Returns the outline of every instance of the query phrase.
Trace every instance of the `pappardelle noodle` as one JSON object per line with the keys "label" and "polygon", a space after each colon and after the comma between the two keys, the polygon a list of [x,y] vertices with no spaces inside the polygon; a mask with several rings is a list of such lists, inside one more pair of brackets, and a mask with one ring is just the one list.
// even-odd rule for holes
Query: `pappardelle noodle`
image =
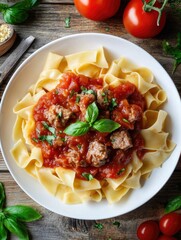
{"label": "pappardelle noodle", "polygon": [[138,67],[124,57],[108,62],[104,50],[101,46],[99,49],[81,52],[65,56],[50,52],[47,57],[44,68],[40,74],[35,84],[30,87],[27,93],[14,107],[13,111],[17,116],[13,131],[14,146],[11,151],[13,157],[19,167],[24,169],[41,183],[51,194],[68,204],[76,204],[92,200],[99,202],[105,197],[109,203],[116,203],[131,190],[141,187],[141,179],[146,179],[154,169],[160,167],[173,151],[175,145],[171,140],[168,133],[165,129],[165,123],[168,113],[160,108],[167,98],[165,91],[154,81],[154,77],[151,71],[144,67]]}

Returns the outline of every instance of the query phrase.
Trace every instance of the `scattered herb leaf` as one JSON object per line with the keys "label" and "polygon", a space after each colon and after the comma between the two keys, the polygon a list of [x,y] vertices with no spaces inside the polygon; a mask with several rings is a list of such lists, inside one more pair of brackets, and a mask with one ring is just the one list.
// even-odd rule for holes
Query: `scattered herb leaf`
{"label": "scattered herb leaf", "polygon": [[58,118],[61,118],[62,116],[62,112],[59,112],[57,115]]}
{"label": "scattered herb leaf", "polygon": [[39,142],[37,138],[33,137],[32,140],[37,143]]}
{"label": "scattered herb leaf", "polygon": [[104,228],[103,224],[99,223],[97,223],[93,226],[96,228],[100,230],[102,230]]}
{"label": "scattered herb leaf", "polygon": [[92,174],[84,172],[83,174],[82,172],[82,176],[88,180],[89,181],[93,180],[94,178],[92,175]]}
{"label": "scattered herb leaf", "polygon": [[80,96],[77,96],[76,99],[76,103],[79,103],[80,101]]}
{"label": "scattered herb leaf", "polygon": [[120,169],[117,173],[117,175],[119,175],[126,170],[124,169],[126,168],[124,168]]}
{"label": "scattered herb leaf", "polygon": [[165,208],[165,212],[168,213],[175,211],[181,208],[181,196],[178,196],[169,201]]}
{"label": "scattered herb leaf", "polygon": [[122,119],[125,123],[129,123],[129,122],[126,118],[122,118]]}
{"label": "scattered herb leaf", "polygon": [[77,147],[79,149],[83,148],[82,147],[81,144],[78,144]]}
{"label": "scattered herb leaf", "polygon": [[53,143],[53,139],[54,141],[56,137],[53,135],[41,135],[41,137],[40,135],[38,139],[42,141],[47,141],[51,146]]}
{"label": "scattered herb leaf", "polygon": [[72,98],[74,96],[75,92],[74,88],[73,90],[71,90],[70,94],[70,98]]}
{"label": "scattered herb leaf", "polygon": [[169,42],[165,41],[163,41],[163,51],[167,54],[173,57],[174,61],[173,67],[172,74],[174,73],[179,64],[181,64],[181,32],[178,33],[177,41],[177,45],[175,46],[171,46]]}
{"label": "scattered herb leaf", "polygon": [[70,17],[66,17],[64,23],[65,21],[65,28],[70,28],[71,17],[69,16]]}
{"label": "scattered herb leaf", "polygon": [[56,131],[57,130],[54,130],[56,129],[50,126],[44,121],[43,120],[42,125],[43,125],[45,129],[49,130],[54,136]]}
{"label": "scattered herb leaf", "polygon": [[118,227],[119,229],[120,225],[120,222],[118,221],[114,221],[113,224],[114,225]]}
{"label": "scattered herb leaf", "polygon": [[117,105],[116,98],[112,98],[111,101],[109,109],[112,111],[118,104]]}

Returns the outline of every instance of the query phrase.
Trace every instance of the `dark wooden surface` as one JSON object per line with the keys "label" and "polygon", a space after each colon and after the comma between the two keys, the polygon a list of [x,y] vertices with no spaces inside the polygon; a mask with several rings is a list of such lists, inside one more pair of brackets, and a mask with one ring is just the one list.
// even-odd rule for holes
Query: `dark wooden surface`
{"label": "dark wooden surface", "polygon": [[[181,177],[181,160],[179,163],[172,176],[160,192],[148,202],[139,208],[127,214],[115,218],[96,221],[77,220],[61,216],[51,212],[40,206],[24,193],[12,178],[5,165],[1,153],[0,155],[0,181],[4,183],[6,190],[8,205],[19,204],[26,204],[35,207],[42,213],[43,217],[40,221],[27,224],[33,240],[67,240],[71,239],[80,240],[107,240],[110,238],[113,240],[123,239],[132,240],[136,239],[136,231],[138,224],[147,219],[158,219],[164,214],[164,204],[171,198],[181,194],[181,187],[180,183]],[[18,44],[21,39],[33,35],[36,39],[28,51],[23,56],[16,66],[18,66],[31,54],[36,50],[51,41],[64,36],[76,33],[91,32],[106,33],[118,36],[137,44],[155,57],[171,76],[178,90],[181,94],[181,65],[177,70],[174,75],[171,75],[173,60],[169,57],[163,54],[162,47],[162,40],[167,39],[170,43],[175,44],[178,31],[181,30],[181,21],[168,7],[168,15],[166,27],[162,33],[153,39],[140,40],[129,35],[124,28],[122,22],[122,10],[115,17],[104,22],[94,22],[81,17],[76,10],[72,0],[43,0],[40,5],[31,12],[31,16],[26,23],[14,27],[18,35],[15,45],[10,51],[0,58],[1,65]],[[6,81],[0,86],[0,96],[2,96],[3,92],[10,77],[10,74]],[[65,17],[71,17],[70,28],[65,28]],[[96,229],[94,225],[97,222],[103,224],[104,228],[101,230]],[[120,221],[120,227],[113,225],[114,221]],[[9,239],[17,239],[13,236],[10,236]],[[181,240],[181,233],[177,238]],[[3,2],[14,2],[4,0]]]}

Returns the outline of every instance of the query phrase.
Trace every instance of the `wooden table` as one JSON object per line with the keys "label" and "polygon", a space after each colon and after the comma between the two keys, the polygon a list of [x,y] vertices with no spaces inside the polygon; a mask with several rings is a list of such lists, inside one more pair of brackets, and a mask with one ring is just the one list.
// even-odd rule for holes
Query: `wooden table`
{"label": "wooden table", "polygon": [[[0,181],[4,183],[7,197],[7,205],[22,204],[26,204],[35,207],[42,213],[43,217],[40,221],[27,224],[31,233],[32,239],[41,240],[68,240],[72,239],[79,240],[107,240],[110,238],[113,240],[123,239],[132,240],[136,239],[136,231],[138,224],[147,219],[158,219],[164,214],[164,205],[170,198],[181,194],[181,187],[180,183],[181,177],[181,160],[170,179],[159,193],[149,201],[137,209],[127,214],[115,218],[97,221],[93,221],[77,220],[61,216],[47,210],[39,205],[23,192],[13,179],[4,163],[2,155],[0,155]],[[129,35],[124,28],[122,22],[122,12],[118,13],[115,17],[104,22],[95,22],[84,18],[79,15],[74,6],[72,0],[43,0],[41,4],[32,11],[31,16],[25,23],[14,27],[19,37],[16,42],[14,49],[18,44],[20,39],[33,35],[37,39],[21,59],[18,64],[19,65],[36,50],[51,41],[61,37],[76,33],[91,32],[106,33],[121,37],[130,41],[140,46],[153,56],[167,71],[171,75],[173,63],[173,59],[163,54],[162,47],[162,41],[165,39],[169,40],[171,44],[175,44],[178,31],[181,29],[181,22],[168,8],[168,15],[167,24],[163,32],[157,37],[153,39],[147,39],[143,40],[137,39]],[[172,77],[173,80],[179,92],[181,93],[181,65]],[[0,87],[0,97],[2,95],[10,76]],[[71,17],[70,28],[65,28],[65,17]],[[104,224],[104,228],[100,231],[94,226],[96,222]],[[0,58],[1,65],[13,49],[10,51]],[[120,221],[120,227],[113,225],[114,221]],[[8,239],[17,239],[13,235]],[[181,240],[181,232],[179,236]],[[3,2],[10,2],[5,0]]]}

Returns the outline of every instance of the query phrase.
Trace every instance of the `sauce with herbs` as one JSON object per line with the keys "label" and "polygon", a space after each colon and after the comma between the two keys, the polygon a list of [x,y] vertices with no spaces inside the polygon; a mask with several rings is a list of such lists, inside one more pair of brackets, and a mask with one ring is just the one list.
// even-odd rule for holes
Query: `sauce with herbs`
{"label": "sauce with herbs", "polygon": [[[76,172],[76,177],[84,179],[84,173],[89,174],[100,180],[106,178],[116,178],[124,173],[126,165],[131,161],[133,151],[136,151],[140,159],[144,153],[143,148],[144,142],[140,133],[142,118],[142,114],[145,107],[145,102],[143,97],[139,92],[135,85],[128,82],[114,88],[103,87],[103,79],[93,79],[83,76],[78,76],[70,72],[63,74],[62,79],[55,89],[47,93],[40,98],[33,111],[33,116],[35,123],[35,127],[31,134],[32,143],[41,149],[44,163],[44,167],[48,167],[53,168],[61,166],[65,168],[72,169]],[[106,132],[102,133],[94,129],[90,128],[88,132],[80,136],[69,136],[64,133],[65,128],[78,120],[85,121],[85,116],[87,108],[93,101],[97,104],[99,111],[98,119],[110,119],[120,124],[120,128],[113,132]]]}

